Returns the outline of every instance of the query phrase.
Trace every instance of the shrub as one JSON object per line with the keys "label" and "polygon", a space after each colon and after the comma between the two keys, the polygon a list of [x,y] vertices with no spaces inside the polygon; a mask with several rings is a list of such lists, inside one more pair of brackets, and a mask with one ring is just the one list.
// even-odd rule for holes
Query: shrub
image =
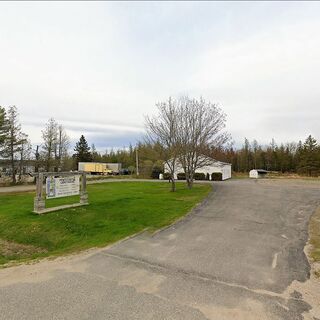
{"label": "shrub", "polygon": [[169,173],[164,173],[163,176],[164,180],[169,180],[171,178],[171,174]]}
{"label": "shrub", "polygon": [[208,172],[206,175],[206,180],[210,180],[210,174]]}
{"label": "shrub", "polygon": [[163,171],[161,167],[155,166],[154,166],[151,173],[151,178],[154,179],[158,179],[161,172],[162,174],[163,172]]}
{"label": "shrub", "polygon": [[194,175],[194,179],[197,180],[206,180],[206,175],[203,173],[197,173],[197,171]]}
{"label": "shrub", "polygon": [[222,173],[218,172],[215,172],[211,174],[211,177],[213,181],[222,181]]}
{"label": "shrub", "polygon": [[177,175],[177,179],[180,180],[185,180],[186,178],[186,177],[185,173],[178,173]]}

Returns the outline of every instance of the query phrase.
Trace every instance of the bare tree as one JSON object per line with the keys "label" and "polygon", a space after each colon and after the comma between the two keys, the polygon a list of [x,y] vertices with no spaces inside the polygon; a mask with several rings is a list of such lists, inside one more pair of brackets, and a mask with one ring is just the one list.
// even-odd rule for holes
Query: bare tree
{"label": "bare tree", "polygon": [[46,171],[54,170],[55,171],[61,171],[64,163],[68,155],[68,149],[70,144],[70,140],[63,126],[58,124],[53,118],[48,120],[45,128],[42,132],[43,143],[42,146],[42,153],[41,153],[45,168]]}
{"label": "bare tree", "polygon": [[46,171],[50,171],[54,164],[54,160],[55,154],[58,138],[58,125],[56,121],[52,118],[50,118],[47,123],[44,130],[42,130],[43,145],[42,146],[42,154]]}
{"label": "bare tree", "polygon": [[35,150],[34,150],[35,166],[35,172],[39,172],[40,160],[40,158],[39,145],[37,145]]}
{"label": "bare tree", "polygon": [[28,160],[30,160],[31,151],[32,149],[30,140],[28,139],[28,135],[24,133],[21,133],[20,136],[20,141],[19,158],[19,180],[20,182],[23,174],[24,174],[23,169],[23,168]]}
{"label": "bare tree", "polygon": [[179,161],[185,172],[188,187],[192,189],[194,176],[196,170],[212,163],[212,158],[209,157],[211,147],[217,148],[227,142],[231,138],[228,134],[222,131],[225,127],[226,115],[217,105],[210,102],[206,102],[203,98],[198,99],[191,99],[187,97],[180,98],[179,125],[177,131],[179,135],[178,139],[180,144],[179,149]]}
{"label": "bare tree", "polygon": [[172,180],[172,190],[175,191],[174,175],[178,166],[181,166],[185,171],[188,188],[192,188],[193,184],[194,176],[196,170],[212,163],[212,159],[209,155],[212,148],[219,148],[231,138],[228,133],[221,131],[225,128],[226,115],[217,105],[207,102],[202,98],[198,99],[200,100],[183,97],[178,100],[169,99],[168,101],[157,104],[159,114],[151,118],[146,117],[146,126],[148,139],[155,143],[159,143],[162,147],[162,156],[169,170]]}
{"label": "bare tree", "polygon": [[157,104],[158,114],[152,117],[146,117],[146,123],[147,139],[152,143],[159,143],[161,146],[161,158],[163,159],[169,170],[171,178],[171,192],[176,190],[174,174],[179,154],[179,150],[178,131],[180,118],[179,113],[179,102],[169,98],[167,102],[162,102]]}
{"label": "bare tree", "polygon": [[62,125],[58,125],[57,132],[57,142],[55,145],[55,155],[56,169],[57,171],[61,171],[63,166],[64,161],[68,154],[68,149],[70,145],[70,140],[65,130]]}

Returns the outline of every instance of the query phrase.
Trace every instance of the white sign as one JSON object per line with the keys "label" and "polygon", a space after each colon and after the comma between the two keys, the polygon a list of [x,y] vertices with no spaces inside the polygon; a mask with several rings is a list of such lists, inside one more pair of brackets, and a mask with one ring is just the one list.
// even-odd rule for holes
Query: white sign
{"label": "white sign", "polygon": [[64,177],[60,177],[58,178],[52,177],[48,177],[46,180],[46,198],[49,199],[55,198],[62,197],[77,195],[80,193],[80,189],[79,176],[68,176]]}

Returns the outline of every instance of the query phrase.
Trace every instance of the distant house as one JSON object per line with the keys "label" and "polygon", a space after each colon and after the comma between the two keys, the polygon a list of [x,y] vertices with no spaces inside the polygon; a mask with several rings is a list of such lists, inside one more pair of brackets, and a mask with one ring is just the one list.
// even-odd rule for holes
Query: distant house
{"label": "distant house", "polygon": [[[222,180],[226,180],[231,178],[232,177],[232,173],[231,164],[229,163],[222,162],[211,158],[211,160],[207,165],[200,168],[196,170],[196,173],[203,173],[207,176],[208,173],[210,181],[212,177],[212,173],[221,173],[222,175]],[[177,175],[180,173],[184,173],[184,170],[182,166],[179,162],[177,162],[174,174],[174,178],[177,179]],[[169,168],[167,164],[165,164],[164,169],[165,174],[170,172]]]}
{"label": "distant house", "polygon": [[268,172],[267,170],[261,169],[254,169],[249,172],[249,177],[252,178],[258,179],[260,178],[264,178]]}

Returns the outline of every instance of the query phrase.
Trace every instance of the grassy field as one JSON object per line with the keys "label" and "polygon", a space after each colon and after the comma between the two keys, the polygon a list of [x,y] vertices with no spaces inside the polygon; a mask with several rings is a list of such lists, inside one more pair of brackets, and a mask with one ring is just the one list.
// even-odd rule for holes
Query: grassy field
{"label": "grassy field", "polygon": [[[86,206],[49,213],[41,216],[32,213],[34,193],[0,194],[0,265],[13,261],[22,261],[52,255],[59,255],[93,247],[104,246],[120,239],[138,232],[146,228],[153,231],[169,224],[185,214],[205,197],[211,191],[211,186],[195,184],[193,190],[188,190],[183,183],[177,183],[177,193],[169,192],[170,185],[166,183],[144,182],[120,182],[118,183],[102,183],[88,186],[89,199],[90,205]],[[56,205],[65,204],[79,199],[76,197],[55,199],[47,201],[49,207]]]}
{"label": "grassy field", "polygon": [[[266,179],[284,179],[299,180],[316,181],[320,181],[320,177],[311,177],[299,175],[295,173],[288,173],[274,172],[270,172],[263,178]],[[232,172],[232,178],[235,179],[248,179],[249,177],[249,173],[247,172]]]}

